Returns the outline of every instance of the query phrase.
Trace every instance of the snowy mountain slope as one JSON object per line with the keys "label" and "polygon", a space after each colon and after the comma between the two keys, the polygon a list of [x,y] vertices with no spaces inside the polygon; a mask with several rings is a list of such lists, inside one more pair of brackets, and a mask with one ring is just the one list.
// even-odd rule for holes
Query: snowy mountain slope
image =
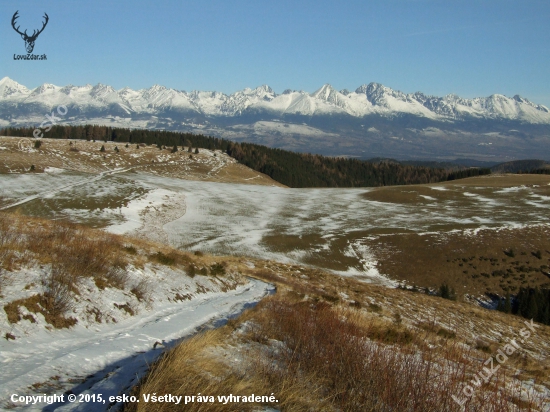
{"label": "snowy mountain slope", "polygon": [[245,141],[294,151],[311,152],[332,156],[375,157],[389,157],[405,159],[438,159],[475,158],[486,161],[507,161],[525,158],[550,158],[550,111],[547,107],[533,103],[517,95],[511,98],[497,94],[468,100],[455,95],[440,97],[426,95],[420,92],[407,94],[377,83],[364,84],[353,91],[335,89],[327,83],[313,93],[288,89],[279,94],[266,85],[229,94],[213,91],[182,91],[155,85],[146,89],[134,90],[127,87],[117,90],[108,85],[60,86],[45,84],[32,90],[6,77],[0,80],[0,127],[36,127],[44,122],[45,116],[61,104],[67,107],[67,116],[61,116],[59,123],[76,125],[91,124],[115,127],[157,129],[206,134],[237,141]]}
{"label": "snowy mountain slope", "polygon": [[29,89],[10,79],[5,76],[0,82],[0,97],[3,99],[7,99],[14,95],[19,96],[26,95],[30,93]]}
{"label": "snowy mountain slope", "polygon": [[480,118],[518,120],[529,123],[550,124],[550,110],[544,106],[535,104],[517,95],[511,98],[497,94],[484,98],[465,99],[454,95],[442,97],[427,96],[422,93],[406,94],[377,83],[361,85],[355,92],[337,91],[327,83],[314,93],[287,91],[277,95],[267,84],[254,89],[247,88],[229,95],[223,93],[198,91],[188,92],[171,89],[158,85],[136,91],[129,88],[124,88],[118,91],[105,84],[61,87],[50,84],[44,84],[32,90],[28,89],[5,76],[0,82],[0,105],[9,104],[26,105],[36,103],[49,107],[62,104],[79,106],[83,112],[86,107],[107,108],[111,105],[117,105],[132,113],[138,114],[142,113],[155,114],[167,109],[209,116],[238,116],[248,111],[263,111],[279,115],[290,114],[299,114],[312,116],[330,113],[344,113],[357,118],[371,114],[390,116],[401,113],[424,117],[437,120],[453,120],[466,118],[470,116]]}

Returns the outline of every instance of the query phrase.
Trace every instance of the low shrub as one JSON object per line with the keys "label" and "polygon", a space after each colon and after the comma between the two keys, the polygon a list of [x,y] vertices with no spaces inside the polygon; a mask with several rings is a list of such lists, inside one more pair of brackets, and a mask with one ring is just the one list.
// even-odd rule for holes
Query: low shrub
{"label": "low shrub", "polygon": [[194,264],[189,264],[187,267],[186,272],[189,277],[194,278],[196,274],[196,266],[195,268]]}
{"label": "low shrub", "polygon": [[42,314],[47,322],[56,328],[67,328],[73,326],[78,322],[74,317],[66,317],[63,311],[63,305],[60,305],[55,295],[51,294],[47,296],[44,294],[37,294],[27,298],[16,300],[4,305],[4,311],[6,312],[9,323],[17,323],[22,319],[19,307],[26,307],[29,312]]}
{"label": "low shrub", "polygon": [[134,294],[139,301],[147,301],[150,299],[151,291],[151,286],[147,280],[142,278],[139,282],[130,289],[130,292]]}
{"label": "low shrub", "polygon": [[508,249],[510,250],[504,250],[503,252],[506,256],[511,257],[515,257],[515,253],[513,249]]}
{"label": "low shrub", "polygon": [[219,263],[216,263],[210,266],[210,275],[213,276],[221,276],[225,275],[226,271],[224,265],[223,265]]}

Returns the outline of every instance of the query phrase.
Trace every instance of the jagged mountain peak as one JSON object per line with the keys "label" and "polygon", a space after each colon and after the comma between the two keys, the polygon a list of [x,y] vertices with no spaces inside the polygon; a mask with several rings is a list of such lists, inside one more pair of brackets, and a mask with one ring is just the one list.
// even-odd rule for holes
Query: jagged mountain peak
{"label": "jagged mountain peak", "polygon": [[374,82],[372,82],[368,84],[364,84],[358,87],[355,92],[359,94],[367,94],[372,93],[378,91],[391,91],[393,90],[387,87],[382,84]]}
{"label": "jagged mountain peak", "polygon": [[106,93],[104,92],[111,93],[116,93],[116,90],[111,86],[98,83],[98,84],[92,87],[91,92],[94,93]]}
{"label": "jagged mountain peak", "polygon": [[366,84],[364,84],[360,86],[355,90],[355,93],[360,94],[366,94],[366,92],[368,85]]}
{"label": "jagged mountain peak", "polygon": [[254,92],[273,93],[274,93],[273,89],[269,86],[264,84],[254,89]]}
{"label": "jagged mountain peak", "polygon": [[0,80],[0,86],[20,87],[25,87],[23,86],[17,82],[6,76],[1,79]]}
{"label": "jagged mountain peak", "polygon": [[63,88],[49,83],[45,83],[32,90],[30,94],[32,96],[38,96],[48,94],[55,94],[55,92],[59,91]]}
{"label": "jagged mountain peak", "polygon": [[30,91],[24,86],[9,78],[10,77],[5,77],[0,80],[0,98],[6,98],[18,94],[24,94]]}
{"label": "jagged mountain peak", "polygon": [[247,96],[261,98],[259,99],[270,100],[277,96],[270,86],[264,84],[260,86],[253,89],[249,88],[245,88],[242,92],[236,92],[230,96],[237,96],[241,94],[241,93]]}
{"label": "jagged mountain peak", "polygon": [[169,89],[163,85],[155,84],[154,85],[145,90],[152,92],[155,92],[168,90],[172,90],[173,89]]}
{"label": "jagged mountain peak", "polygon": [[326,100],[328,99],[331,94],[338,93],[330,84],[326,83],[319,89],[312,94],[312,97],[320,98]]}
{"label": "jagged mountain peak", "polygon": [[93,85],[93,89],[109,89],[113,90],[115,89],[111,87],[113,86],[103,84],[101,83],[97,83],[94,87]]}
{"label": "jagged mountain peak", "polygon": [[47,91],[59,89],[61,88],[59,87],[49,83],[45,83],[35,89],[33,90],[36,91],[38,93],[43,93]]}

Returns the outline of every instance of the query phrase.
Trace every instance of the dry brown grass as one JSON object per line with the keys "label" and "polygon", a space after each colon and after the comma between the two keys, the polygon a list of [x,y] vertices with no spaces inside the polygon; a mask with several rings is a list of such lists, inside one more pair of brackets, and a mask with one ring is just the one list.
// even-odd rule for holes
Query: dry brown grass
{"label": "dry brown grass", "polygon": [[[126,282],[125,268],[128,262],[123,251],[122,241],[120,237],[69,223],[50,221],[43,219],[27,218],[13,214],[0,213],[0,252],[2,269],[9,270],[36,262],[49,268],[42,281],[46,290],[45,294],[52,302],[71,292],[77,292],[77,284],[80,279],[88,277],[93,278],[100,284],[124,289]],[[63,305],[60,300],[56,305]]]}
{"label": "dry brown grass", "polygon": [[[159,396],[166,394],[179,395],[219,395],[260,393],[263,388],[256,386],[252,380],[243,375],[237,375],[228,371],[226,366],[221,362],[213,361],[205,350],[221,343],[228,328],[221,328],[216,330],[206,332],[189,339],[164,355],[154,366],[152,371],[140,385],[134,389],[134,395],[142,399],[142,395],[155,393]],[[180,410],[184,407],[186,411],[234,411],[251,410],[251,407],[240,405],[225,405],[217,403],[213,404],[192,403],[185,406],[166,403],[152,404],[146,404],[142,402],[126,405],[125,411],[161,411]]]}
{"label": "dry brown grass", "polygon": [[[463,373],[462,367],[454,371],[448,384],[434,386],[435,356],[423,359],[416,357],[406,349],[412,335],[389,325],[380,324],[375,320],[365,318],[356,310],[335,310],[331,305],[322,302],[314,304],[306,301],[290,305],[283,299],[275,298],[265,302],[258,310],[264,316],[254,317],[255,325],[251,339],[259,342],[279,341],[286,350],[263,352],[269,358],[262,362],[267,365],[283,365],[263,373],[272,377],[271,384],[276,387],[281,375],[291,373],[297,380],[302,373],[316,377],[317,398],[320,402],[316,405],[317,409],[356,411],[371,410],[421,410],[425,411],[452,410],[452,400],[447,396]],[[393,345],[390,347],[374,343],[372,339]]]}
{"label": "dry brown grass", "polygon": [[[185,151],[171,152],[171,147],[160,151],[155,145],[141,145],[139,150],[134,144],[127,146],[119,143],[109,142],[77,140],[70,141],[63,139],[41,139],[42,144],[38,150],[22,151],[17,144],[25,138],[11,137],[0,137],[0,143],[5,149],[0,152],[0,173],[29,173],[31,165],[35,166],[33,173],[43,172],[46,167],[53,167],[89,173],[97,173],[117,167],[127,167],[163,176],[194,180],[204,180],[231,183],[284,186],[265,175],[257,172],[243,165],[238,164],[221,153],[217,153],[214,162],[210,154],[203,153],[193,154],[192,160]],[[105,153],[100,153],[100,148],[104,145],[106,149]],[[26,139],[31,147],[34,139]],[[113,149],[118,146],[118,153]]]}
{"label": "dry brown grass", "polygon": [[465,294],[480,295],[490,292],[505,296],[507,292],[514,294],[522,287],[550,287],[550,277],[544,273],[550,273],[550,228],[543,226],[516,229],[481,230],[474,236],[461,233],[451,233],[426,235],[410,234],[396,234],[371,240],[369,244],[378,258],[378,269],[393,279],[405,280],[408,284],[436,289],[445,281],[461,296]]}
{"label": "dry brown grass", "polygon": [[42,219],[28,218],[12,214],[0,213],[0,269],[7,271],[11,271],[19,267],[30,266],[37,263],[46,269],[42,278],[43,293],[5,304],[4,308],[10,322],[14,323],[20,320],[19,307],[24,305],[31,312],[43,314],[46,321],[56,327],[70,327],[76,322],[74,318],[65,316],[72,309],[74,295],[79,293],[78,284],[84,278],[93,278],[99,288],[116,287],[122,289],[126,287],[127,275],[126,270],[127,260],[121,250],[123,248],[121,238],[103,232],[67,223],[53,222]]}
{"label": "dry brown grass", "polygon": [[[278,289],[277,295],[263,300],[256,308],[229,322],[226,327],[184,343],[153,369],[151,375],[137,391],[141,393],[203,394],[212,395],[274,393],[279,401],[275,406],[284,411],[376,411],[399,410],[424,411],[461,411],[451,395],[463,400],[462,388],[482,370],[486,361],[524,326],[523,319],[460,302],[455,302],[423,294],[365,284],[354,279],[340,278],[313,268],[254,260],[254,268],[250,268],[242,258],[226,258],[227,264],[238,268],[249,275],[275,283]],[[476,396],[466,402],[467,411],[512,411],[510,402],[526,412],[540,409],[540,399],[523,397],[506,382],[533,379],[550,387],[548,379],[550,327],[541,326],[524,346],[530,354],[511,357],[490,383],[476,387]],[[245,404],[201,406],[194,404],[188,410],[248,410]],[[177,410],[177,406],[139,404],[140,410]],[[523,374],[512,378],[518,368]],[[536,361],[528,357],[538,353]],[[132,411],[138,405],[127,405]],[[501,396],[505,387],[507,395]]]}
{"label": "dry brown grass", "polygon": [[[202,272],[216,277],[221,289],[225,291],[235,288],[244,281],[237,268],[227,266],[227,263],[211,256],[200,256],[174,249],[164,245],[141,239],[128,238],[69,223],[29,217],[16,214],[0,213],[0,276],[27,267],[32,267],[43,272],[40,286],[42,291],[26,298],[12,301],[3,298],[3,306],[10,322],[15,323],[22,319],[21,307],[27,307],[28,311],[43,314],[46,321],[56,327],[71,327],[76,319],[66,316],[73,308],[75,297],[80,294],[79,286],[84,279],[92,279],[98,289],[115,288],[126,290],[134,295],[138,301],[150,303],[150,283],[145,279],[129,281],[128,264],[138,268],[150,263],[160,267],[169,266],[185,275],[185,269],[191,266],[197,268],[198,274]],[[135,314],[135,309],[129,304],[123,304],[118,307],[130,315]],[[101,321],[103,317],[90,308],[91,319]],[[174,292],[174,300],[183,300],[191,297]],[[4,284],[0,281],[0,293]],[[198,293],[207,292],[205,288]]]}
{"label": "dry brown grass", "polygon": [[[335,306],[319,299],[299,299],[295,293],[280,292],[275,296],[266,298],[254,309],[220,329],[203,334],[184,342],[164,357],[134,393],[141,395],[149,393],[183,395],[269,394],[274,393],[279,402],[273,405],[284,411],[378,411],[400,410],[421,411],[460,411],[461,407],[453,401],[452,394],[463,400],[462,388],[482,367],[476,350],[464,346],[448,330],[426,324],[423,329],[427,335],[403,325],[381,318],[379,314],[340,305]],[[506,397],[501,392],[512,374],[504,367],[490,383],[476,388],[476,396],[465,403],[468,411],[510,411],[510,401],[526,411],[536,411],[541,400],[520,398],[519,393],[509,389]],[[221,405],[217,403],[208,405],[192,404],[185,407],[193,411],[250,410],[250,405]],[[126,410],[168,411],[179,410],[178,406],[166,404],[140,404],[127,405]]]}
{"label": "dry brown grass", "polygon": [[[66,313],[72,301],[69,296],[62,296],[66,300],[61,304],[55,299],[60,297],[42,294],[37,294],[30,297],[13,301],[3,306],[10,323],[16,323],[23,318],[30,320],[28,315],[21,316],[20,307],[25,307],[29,312],[42,314],[47,322],[56,328],[68,328],[75,325],[78,321],[74,318],[65,316]],[[33,317],[31,322],[36,322]]]}

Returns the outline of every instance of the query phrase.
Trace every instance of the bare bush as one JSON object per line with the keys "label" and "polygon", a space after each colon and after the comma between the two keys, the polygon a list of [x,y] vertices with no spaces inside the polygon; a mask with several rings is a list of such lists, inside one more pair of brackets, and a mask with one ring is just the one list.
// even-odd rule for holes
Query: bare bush
{"label": "bare bush", "polygon": [[10,269],[15,256],[14,251],[20,249],[21,235],[17,230],[17,226],[14,226],[14,222],[9,219],[9,215],[0,212],[0,291],[2,286],[2,269]]}
{"label": "bare bush", "polygon": [[42,282],[44,289],[44,299],[45,309],[54,317],[64,316],[67,312],[73,308],[73,298],[70,291],[75,288],[74,280],[71,275],[67,273],[61,265],[53,264],[49,273],[43,277]]}
{"label": "bare bush", "polygon": [[176,250],[172,250],[165,254],[161,251],[157,251],[157,252],[148,256],[150,260],[167,266],[176,266],[190,262],[189,258],[184,254]]}
{"label": "bare bush", "polygon": [[196,274],[197,270],[194,264],[192,263],[190,263],[187,267],[186,272],[189,277],[194,278]]}
{"label": "bare bush", "polygon": [[109,285],[122,290],[126,289],[127,284],[129,279],[128,273],[125,268],[116,266],[109,269],[105,275],[105,277],[108,281]]}
{"label": "bare bush", "polygon": [[[463,409],[453,400],[452,395],[460,395],[463,387],[477,370],[470,365],[471,354],[456,343],[449,343],[438,349],[428,349],[403,326],[397,326],[392,322],[384,323],[364,316],[359,310],[337,308],[324,302],[314,303],[304,301],[292,304],[288,301],[276,296],[260,303],[250,339],[262,344],[263,350],[253,359],[257,359],[248,373],[267,378],[270,387],[284,393],[284,384],[289,380],[299,380],[303,376],[315,376],[311,390],[317,391],[316,396],[323,401],[316,406],[317,410],[326,409],[352,411],[459,411]],[[494,376],[494,384],[476,388],[476,397],[466,398],[466,410],[502,411],[510,409],[509,401],[516,402],[513,394],[503,395],[501,388],[505,387],[505,372],[501,371]],[[269,342],[278,341],[284,350],[273,350]]]}
{"label": "bare bush", "polygon": [[151,284],[145,279],[141,279],[138,283],[134,285],[130,291],[130,292],[134,294],[138,300],[142,302],[144,301],[148,301],[150,300],[151,292]]}

